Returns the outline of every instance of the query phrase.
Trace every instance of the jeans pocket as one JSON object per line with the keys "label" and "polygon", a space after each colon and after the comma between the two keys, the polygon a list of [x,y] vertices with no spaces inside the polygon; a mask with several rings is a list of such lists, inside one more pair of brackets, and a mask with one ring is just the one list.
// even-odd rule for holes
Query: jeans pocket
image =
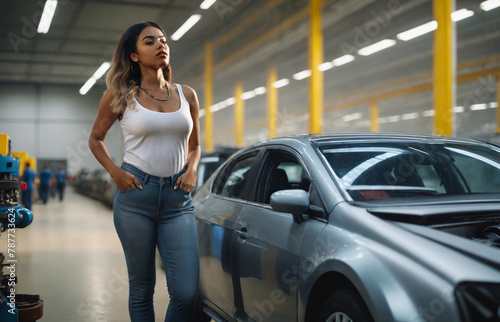
{"label": "jeans pocket", "polygon": [[180,187],[175,190],[172,189],[168,194],[167,197],[167,202],[169,206],[176,208],[181,208],[187,205],[188,203],[191,199],[191,193],[183,190]]}

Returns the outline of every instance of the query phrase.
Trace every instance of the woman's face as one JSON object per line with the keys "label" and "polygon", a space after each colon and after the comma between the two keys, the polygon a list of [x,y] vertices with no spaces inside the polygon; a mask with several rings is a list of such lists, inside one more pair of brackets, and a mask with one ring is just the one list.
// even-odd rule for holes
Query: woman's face
{"label": "woman's face", "polygon": [[168,66],[170,54],[165,35],[158,29],[152,26],[148,26],[143,29],[139,36],[136,44],[137,52],[130,55],[130,59],[138,63],[144,67],[157,68],[162,68]]}

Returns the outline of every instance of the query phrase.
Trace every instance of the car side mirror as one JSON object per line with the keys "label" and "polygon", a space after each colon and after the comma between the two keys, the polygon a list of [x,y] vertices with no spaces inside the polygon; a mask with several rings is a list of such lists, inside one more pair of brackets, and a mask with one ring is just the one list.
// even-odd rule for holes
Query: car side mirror
{"label": "car side mirror", "polygon": [[270,200],[270,204],[272,209],[279,212],[290,213],[292,214],[295,222],[299,224],[304,221],[303,214],[307,212],[310,205],[308,192],[300,189],[290,189],[288,190],[283,190],[275,192],[271,195]]}

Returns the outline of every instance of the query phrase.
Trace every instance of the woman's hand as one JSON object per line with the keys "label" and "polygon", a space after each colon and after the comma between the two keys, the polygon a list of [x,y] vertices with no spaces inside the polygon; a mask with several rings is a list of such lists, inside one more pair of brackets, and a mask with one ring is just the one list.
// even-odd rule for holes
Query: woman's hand
{"label": "woman's hand", "polygon": [[138,188],[142,190],[142,186],[139,181],[135,176],[128,172],[122,169],[118,169],[118,170],[110,176],[112,177],[117,187],[120,191],[130,190],[137,187]]}
{"label": "woman's hand", "polygon": [[197,176],[195,171],[191,171],[187,170],[186,172],[179,176],[174,186],[174,190],[175,190],[180,187],[183,190],[187,192],[192,192],[196,185],[196,180]]}

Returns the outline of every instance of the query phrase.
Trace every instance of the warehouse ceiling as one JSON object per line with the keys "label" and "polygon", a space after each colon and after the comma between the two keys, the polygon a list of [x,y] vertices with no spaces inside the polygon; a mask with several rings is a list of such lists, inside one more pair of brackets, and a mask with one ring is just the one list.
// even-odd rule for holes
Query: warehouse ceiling
{"label": "warehouse ceiling", "polygon": [[201,14],[202,18],[187,34],[178,41],[168,41],[173,54],[172,64],[182,65],[190,58],[199,54],[199,48],[203,48],[204,40],[233,24],[245,14],[259,7],[263,1],[224,0],[218,1],[208,10],[199,9],[201,0],[59,0],[49,33],[39,35],[36,30],[46,0],[10,0],[2,2],[0,13],[0,32],[2,36],[0,42],[0,83],[82,85],[97,69],[102,63],[111,59],[115,47],[122,33],[131,25],[137,22],[149,20],[158,22],[168,33],[172,33],[177,29],[193,14]]}
{"label": "warehouse ceiling", "polygon": [[[169,37],[191,14],[202,14],[202,19],[178,41],[169,40],[175,80],[188,83],[200,90],[203,83],[204,51],[206,39],[212,39],[214,43],[214,60],[215,82],[222,79],[226,84],[220,83],[218,88],[221,98],[231,94],[235,76],[244,76],[248,86],[261,86],[265,77],[266,64],[275,59],[280,71],[297,72],[307,68],[308,42],[308,0],[219,0],[208,10],[199,9],[201,0],[60,0],[48,34],[37,34],[36,29],[46,0],[8,0],[2,2],[0,13],[0,84],[46,84],[80,86],[95,72],[102,63],[111,59],[115,47],[123,31],[136,22],[152,20],[163,26]],[[432,0],[323,0],[324,54],[326,61],[358,49],[363,45],[381,40],[385,37],[394,38],[397,33],[432,20]],[[483,0],[456,0],[456,8],[469,8],[477,13],[469,22],[459,24],[480,35],[467,40],[467,48],[489,48],[488,54],[498,54],[498,39],[500,15],[481,11],[478,4]],[[393,64],[380,64],[376,60],[387,56],[379,54],[370,65],[356,64],[357,72],[345,76],[359,75],[359,84],[365,80],[362,71],[381,75],[385,72],[396,76],[390,67],[402,73],[417,66],[411,62],[430,56],[429,47],[422,50],[413,44],[403,44]],[[474,51],[461,52],[458,59],[467,60],[466,56]],[[103,86],[102,78],[97,84]]]}

